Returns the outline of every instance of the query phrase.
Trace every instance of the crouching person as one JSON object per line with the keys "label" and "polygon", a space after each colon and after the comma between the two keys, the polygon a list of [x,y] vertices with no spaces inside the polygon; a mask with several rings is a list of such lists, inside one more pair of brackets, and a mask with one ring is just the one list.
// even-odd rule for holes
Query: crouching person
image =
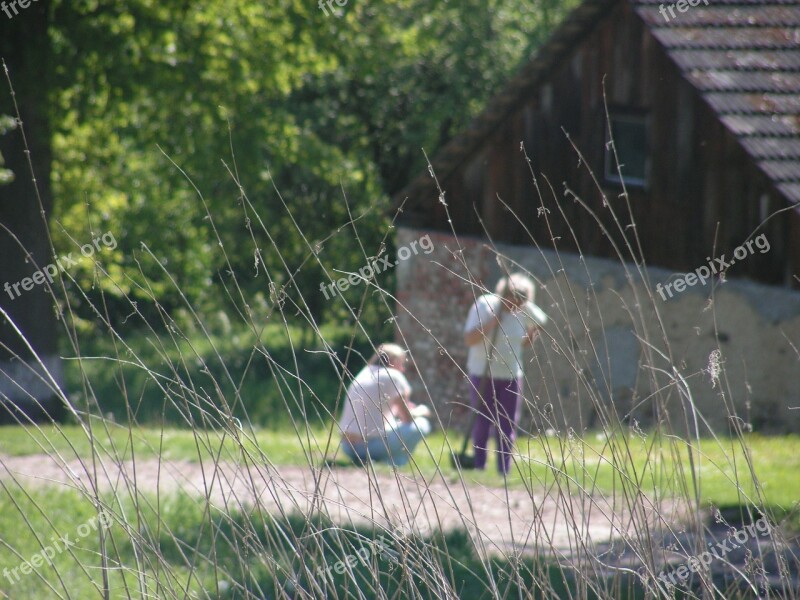
{"label": "crouching person", "polygon": [[404,374],[406,367],[406,351],[394,344],[381,344],[366,367],[360,371],[349,386],[339,425],[342,435],[342,451],[357,464],[368,460],[386,462],[399,466],[407,465],[416,446],[431,431],[430,410],[425,406],[417,406],[410,402],[411,388]]}

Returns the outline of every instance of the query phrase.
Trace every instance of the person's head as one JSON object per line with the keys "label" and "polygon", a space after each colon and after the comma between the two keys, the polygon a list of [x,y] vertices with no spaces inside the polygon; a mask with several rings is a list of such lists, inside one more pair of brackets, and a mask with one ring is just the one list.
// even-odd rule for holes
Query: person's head
{"label": "person's head", "polygon": [[520,273],[515,273],[502,278],[498,282],[495,291],[496,295],[502,298],[517,308],[521,307],[527,302],[532,302],[535,297],[535,284],[526,276]]}
{"label": "person's head", "polygon": [[377,364],[383,366],[400,370],[405,370],[407,351],[398,345],[391,343],[385,343],[378,346],[376,353],[369,362],[371,364]]}

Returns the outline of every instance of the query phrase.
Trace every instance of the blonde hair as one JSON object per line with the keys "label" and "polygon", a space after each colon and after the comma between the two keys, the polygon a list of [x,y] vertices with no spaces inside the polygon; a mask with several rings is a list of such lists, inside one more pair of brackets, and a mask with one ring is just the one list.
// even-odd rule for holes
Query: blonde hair
{"label": "blonde hair", "polygon": [[496,295],[506,299],[510,299],[515,296],[530,302],[534,301],[536,289],[535,285],[531,279],[522,273],[515,273],[500,279],[497,284],[495,291]]}
{"label": "blonde hair", "polygon": [[376,352],[370,360],[368,364],[380,364],[386,366],[391,362],[401,361],[405,359],[407,351],[398,345],[393,343],[383,343],[377,347]]}

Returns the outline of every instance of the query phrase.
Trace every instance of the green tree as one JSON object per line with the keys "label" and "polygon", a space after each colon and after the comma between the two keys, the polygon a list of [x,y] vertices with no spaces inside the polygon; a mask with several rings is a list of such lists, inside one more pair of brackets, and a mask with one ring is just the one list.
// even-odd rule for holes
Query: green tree
{"label": "green tree", "polygon": [[[56,3],[51,48],[59,60],[56,83],[54,150],[59,223],[80,244],[88,231],[113,231],[121,245],[105,257],[116,284],[99,281],[119,317],[131,312],[122,299],[128,293],[146,311],[150,289],[168,310],[182,301],[161,270],[166,267],[193,301],[207,307],[225,306],[234,273],[247,292],[268,292],[271,281],[318,319],[343,316],[341,304],[322,300],[318,285],[327,279],[323,270],[353,271],[364,265],[364,255],[348,221],[354,217],[367,254],[376,254],[389,233],[388,199],[423,166],[421,147],[431,153],[464,126],[530,52],[561,7],[550,0],[537,4],[515,0],[466,0],[431,5],[421,0],[350,0],[341,17],[327,15],[308,0],[181,2],[82,0]],[[77,274],[82,288],[90,291],[95,276],[88,261]],[[243,202],[237,181],[253,205]],[[59,239],[62,247],[70,246],[65,233]],[[375,324],[387,315],[376,311]],[[203,195],[202,202],[188,177]]]}

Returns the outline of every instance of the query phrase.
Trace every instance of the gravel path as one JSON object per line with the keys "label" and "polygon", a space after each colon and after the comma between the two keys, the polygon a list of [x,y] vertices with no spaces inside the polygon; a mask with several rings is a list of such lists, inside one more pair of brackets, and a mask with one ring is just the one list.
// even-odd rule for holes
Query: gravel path
{"label": "gravel path", "polygon": [[[438,475],[426,482],[421,476],[412,477],[407,473],[373,473],[361,468],[332,468],[316,469],[288,466],[244,466],[225,463],[218,464],[147,459],[120,463],[105,461],[98,465],[96,481],[100,490],[131,495],[133,491],[170,493],[179,490],[209,497],[216,506],[250,506],[257,500],[275,514],[323,512],[340,524],[374,524],[424,532],[440,524],[443,529],[466,528],[487,551],[507,551],[513,548],[552,547],[568,555],[580,547],[609,541],[631,532],[646,519],[651,525],[659,519],[653,506],[637,509],[635,520],[629,510],[602,496],[563,496],[554,491],[494,488],[470,480],[470,474],[465,472],[466,485],[455,479],[446,481]],[[52,485],[91,490],[90,464],[85,467],[78,461],[63,462],[48,455],[13,457],[0,455],[0,479],[15,479],[22,486]],[[662,504],[661,509],[674,522],[679,514],[673,505]]]}

